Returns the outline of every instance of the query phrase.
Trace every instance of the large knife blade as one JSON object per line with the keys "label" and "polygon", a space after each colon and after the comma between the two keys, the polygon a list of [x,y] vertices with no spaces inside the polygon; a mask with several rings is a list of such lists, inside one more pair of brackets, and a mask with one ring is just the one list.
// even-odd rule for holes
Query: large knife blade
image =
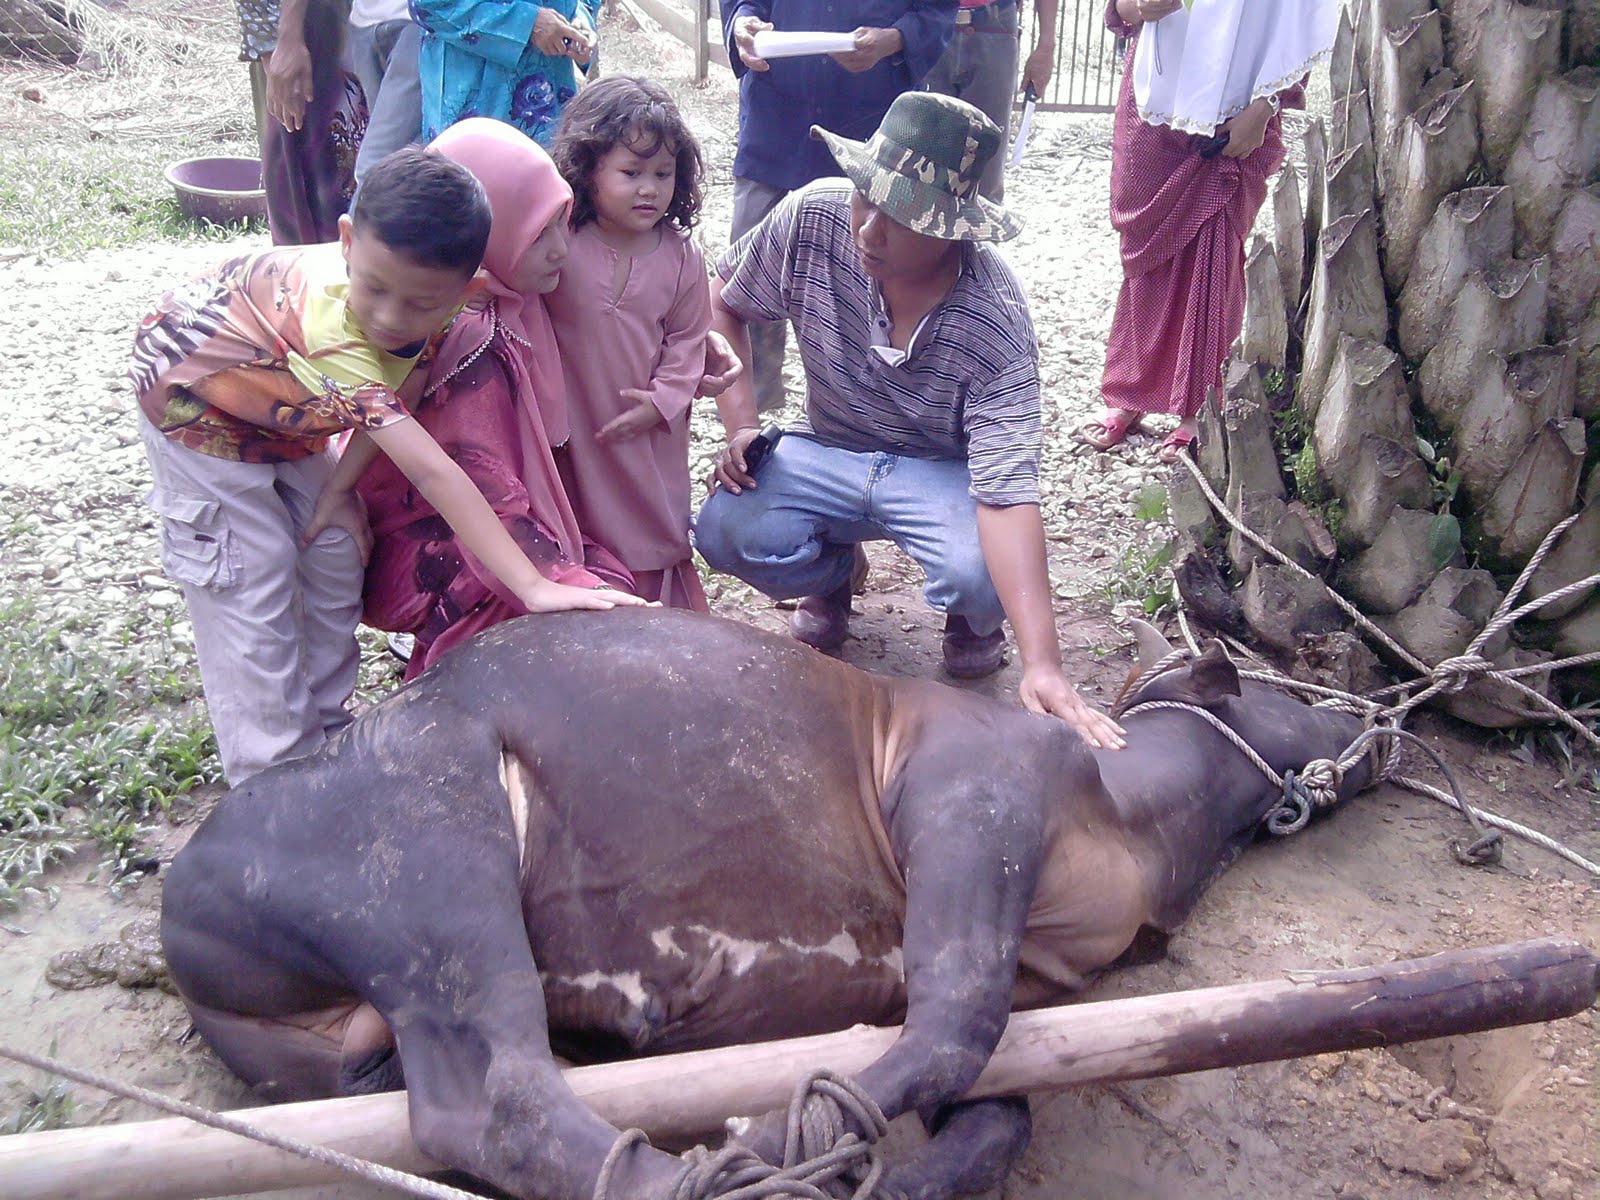
{"label": "large knife blade", "polygon": [[1025,89],[1025,101],[1023,113],[1009,159],[1008,166],[1012,168],[1019,166],[1022,160],[1038,100],[1038,93],[1030,82]]}

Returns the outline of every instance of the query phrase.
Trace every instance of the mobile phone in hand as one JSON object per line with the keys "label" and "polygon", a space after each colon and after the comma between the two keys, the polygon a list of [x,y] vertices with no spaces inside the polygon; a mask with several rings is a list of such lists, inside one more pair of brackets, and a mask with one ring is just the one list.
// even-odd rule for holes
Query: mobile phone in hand
{"label": "mobile phone in hand", "polygon": [[785,431],[778,424],[769,424],[748,443],[744,450],[745,470],[748,475],[754,476],[769,457],[776,444]]}
{"label": "mobile phone in hand", "polygon": [[1217,135],[1200,140],[1198,147],[1199,156],[1204,159],[1216,158],[1229,143],[1230,137],[1229,133],[1224,132]]}

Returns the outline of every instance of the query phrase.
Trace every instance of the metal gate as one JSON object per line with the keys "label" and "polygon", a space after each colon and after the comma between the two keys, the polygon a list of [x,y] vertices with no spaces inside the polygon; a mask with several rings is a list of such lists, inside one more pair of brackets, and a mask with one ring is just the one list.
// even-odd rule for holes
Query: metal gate
{"label": "metal gate", "polygon": [[[1047,111],[1080,112],[1109,112],[1115,109],[1123,59],[1123,43],[1105,27],[1105,0],[1060,0],[1058,7],[1055,67],[1047,95],[1041,98],[1039,109]],[[691,0],[683,7],[671,0],[630,0],[670,34],[696,50],[696,81],[704,82],[711,61],[727,64],[716,0]],[[1024,59],[1032,47],[1037,26],[1037,9],[1033,9],[1029,32],[1021,48]],[[697,23],[703,36],[696,40],[695,30]]]}
{"label": "metal gate", "polygon": [[[1107,28],[1105,21],[1106,0],[1060,0],[1058,7],[1055,68],[1047,92],[1038,105],[1040,110],[1071,112],[1109,112],[1115,110],[1124,56],[1125,43]],[[1022,43],[1021,52],[1024,61],[1034,43],[1037,26],[1037,12],[1034,8],[1029,33]]]}

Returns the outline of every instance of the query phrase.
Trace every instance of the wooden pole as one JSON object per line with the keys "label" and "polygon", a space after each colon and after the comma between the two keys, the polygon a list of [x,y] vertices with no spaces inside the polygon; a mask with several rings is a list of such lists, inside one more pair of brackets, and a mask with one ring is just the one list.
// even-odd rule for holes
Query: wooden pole
{"label": "wooden pole", "polygon": [[[1573,940],[1546,939],[1344,971],[1290,971],[1278,980],[1017,1013],[971,1096],[1004,1095],[1182,1073],[1458,1034],[1570,1016],[1593,1004],[1600,981],[1600,960]],[[8,1200],[180,1200],[330,1182],[340,1178],[327,1168],[234,1136],[178,1119],[0,1137],[0,1190]],[[729,1115],[759,1113],[784,1105],[797,1082],[820,1066],[853,1075],[879,1057],[899,1035],[895,1028],[859,1027],[839,1033],[572,1069],[565,1074],[577,1095],[603,1118],[621,1127],[640,1126],[658,1136],[685,1138],[714,1129]],[[403,1169],[433,1170],[410,1141],[403,1092],[254,1109],[246,1117],[256,1125]]]}

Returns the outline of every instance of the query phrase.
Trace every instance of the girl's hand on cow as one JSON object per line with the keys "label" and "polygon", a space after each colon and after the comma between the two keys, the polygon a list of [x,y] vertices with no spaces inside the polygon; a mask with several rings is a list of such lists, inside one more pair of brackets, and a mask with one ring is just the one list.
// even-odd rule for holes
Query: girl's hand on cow
{"label": "girl's hand on cow", "polygon": [[745,451],[749,444],[761,431],[756,426],[748,426],[737,430],[731,434],[723,448],[719,451],[713,475],[708,485],[708,491],[713,491],[720,485],[736,496],[746,487],[754,489],[757,485],[755,479],[749,473],[746,466]]}
{"label": "girl's hand on cow", "polygon": [[1025,668],[1018,693],[1025,707],[1033,712],[1056,716],[1072,726],[1092,748],[1119,750],[1125,747],[1124,730],[1110,718],[1084,702],[1056,665]]}
{"label": "girl's hand on cow", "polygon": [[628,409],[602,426],[595,435],[598,442],[603,445],[625,442],[648,433],[656,428],[665,426],[665,422],[647,391],[640,389],[620,389],[620,397],[631,405]]}
{"label": "girl's hand on cow", "polygon": [[326,529],[336,528],[345,530],[356,544],[364,568],[369,562],[373,546],[373,538],[364,503],[356,492],[326,487],[317,500],[310,519],[300,539],[301,546],[310,546],[317,536]]}
{"label": "girl's hand on cow", "polygon": [[1160,20],[1178,10],[1182,5],[1182,0],[1116,0],[1116,12],[1123,20],[1131,24],[1141,24]]}
{"label": "girl's hand on cow", "polygon": [[705,336],[703,374],[696,391],[696,398],[714,398],[724,393],[743,373],[744,365],[733,349],[727,338],[715,330],[709,330]]}
{"label": "girl's hand on cow", "polygon": [[1276,110],[1271,101],[1263,98],[1254,101],[1246,108],[1218,128],[1218,134],[1227,133],[1229,141],[1221,152],[1222,156],[1232,158],[1245,158],[1262,145],[1269,122]]}
{"label": "girl's hand on cow", "polygon": [[656,606],[636,596],[607,587],[585,588],[559,583],[542,577],[537,584],[519,593],[519,598],[531,613],[583,610],[607,610],[621,606]]}

